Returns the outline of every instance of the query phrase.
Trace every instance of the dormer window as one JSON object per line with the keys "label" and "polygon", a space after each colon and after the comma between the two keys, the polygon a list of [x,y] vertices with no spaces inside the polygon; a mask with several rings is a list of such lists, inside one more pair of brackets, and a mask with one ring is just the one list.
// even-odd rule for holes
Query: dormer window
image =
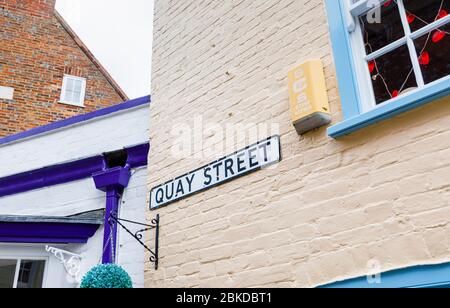
{"label": "dormer window", "polygon": [[86,79],[80,77],[69,75],[65,75],[63,81],[62,89],[61,93],[60,102],[61,103],[74,106],[84,107],[85,94],[86,88]]}

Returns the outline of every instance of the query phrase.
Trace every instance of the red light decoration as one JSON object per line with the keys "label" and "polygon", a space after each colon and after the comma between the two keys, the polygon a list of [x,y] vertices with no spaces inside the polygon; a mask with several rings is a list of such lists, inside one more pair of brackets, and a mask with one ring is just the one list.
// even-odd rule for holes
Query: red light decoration
{"label": "red light decoration", "polygon": [[440,30],[438,30],[434,32],[432,36],[432,41],[435,43],[437,43],[442,40],[445,36],[445,32]]}
{"label": "red light decoration", "polygon": [[375,68],[375,61],[370,61],[368,64],[369,69],[370,73],[374,73],[373,72]]}
{"label": "red light decoration", "polygon": [[445,9],[441,9],[438,14],[438,15],[437,19],[441,19],[447,16],[448,14],[448,13]]}
{"label": "red light decoration", "polygon": [[[378,69],[376,60],[371,60],[373,61],[368,62],[368,68],[372,76],[371,75],[372,80],[376,81],[379,76],[383,80],[388,94],[390,94],[391,98],[395,98],[399,96],[401,91],[403,90],[403,86],[401,89],[396,89],[391,92],[387,83],[385,79],[379,71]],[[431,61],[431,57],[429,52],[424,50],[428,47],[427,46],[429,41],[427,40],[423,47],[423,52],[419,55],[418,60],[419,64],[423,66],[429,65]],[[443,40],[447,36],[448,32],[438,29],[428,32],[429,36],[431,33],[431,40],[433,43],[437,43]],[[416,15],[411,12],[406,11],[406,15],[408,24],[411,24],[418,20],[419,21],[428,25],[430,24],[420,17]],[[442,8],[446,0],[442,0],[441,7],[439,11],[436,16],[436,21],[440,19],[446,18],[448,15],[448,11]],[[397,4],[397,1],[389,0],[383,2],[383,7],[388,8],[393,4]],[[403,85],[405,85],[408,80],[410,75],[409,74]],[[370,45],[366,40],[365,43]]]}
{"label": "red light decoration", "polygon": [[425,52],[422,53],[419,58],[419,63],[422,65],[428,65],[430,62],[430,58],[429,53],[425,51]]}
{"label": "red light decoration", "polygon": [[416,19],[415,15],[411,14],[408,14],[407,16],[407,20],[409,24],[412,24],[415,20]]}

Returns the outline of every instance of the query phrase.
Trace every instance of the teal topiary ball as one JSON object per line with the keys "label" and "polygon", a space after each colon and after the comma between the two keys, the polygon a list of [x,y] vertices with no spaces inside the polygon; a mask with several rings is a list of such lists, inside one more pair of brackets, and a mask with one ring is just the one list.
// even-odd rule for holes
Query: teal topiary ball
{"label": "teal topiary ball", "polygon": [[103,264],[94,267],[84,276],[81,283],[80,288],[95,288],[100,289],[123,288],[132,288],[132,282],[130,277],[126,271],[121,267],[117,265],[113,264]]}

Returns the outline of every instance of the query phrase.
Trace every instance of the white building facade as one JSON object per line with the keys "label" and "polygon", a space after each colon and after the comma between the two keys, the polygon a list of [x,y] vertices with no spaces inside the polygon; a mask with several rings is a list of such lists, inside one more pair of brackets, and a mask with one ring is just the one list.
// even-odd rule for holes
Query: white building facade
{"label": "white building facade", "polygon": [[[101,263],[115,263],[123,267],[131,276],[134,287],[142,287],[144,283],[144,247],[110,217],[136,222],[145,222],[147,164],[149,127],[148,123],[150,97],[146,97],[58,122],[0,140],[0,287],[26,288],[53,287],[78,287],[81,279],[88,270]],[[132,233],[143,227],[130,225],[129,229]]]}

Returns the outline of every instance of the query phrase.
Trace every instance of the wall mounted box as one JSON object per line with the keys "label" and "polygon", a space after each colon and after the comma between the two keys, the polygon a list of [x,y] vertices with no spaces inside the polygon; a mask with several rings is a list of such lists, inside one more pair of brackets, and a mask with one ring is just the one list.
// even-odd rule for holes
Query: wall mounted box
{"label": "wall mounted box", "polygon": [[288,73],[288,78],[290,98],[290,106],[292,121],[299,135],[314,129],[331,123],[331,117],[323,67],[321,60],[309,60],[295,68]]}

